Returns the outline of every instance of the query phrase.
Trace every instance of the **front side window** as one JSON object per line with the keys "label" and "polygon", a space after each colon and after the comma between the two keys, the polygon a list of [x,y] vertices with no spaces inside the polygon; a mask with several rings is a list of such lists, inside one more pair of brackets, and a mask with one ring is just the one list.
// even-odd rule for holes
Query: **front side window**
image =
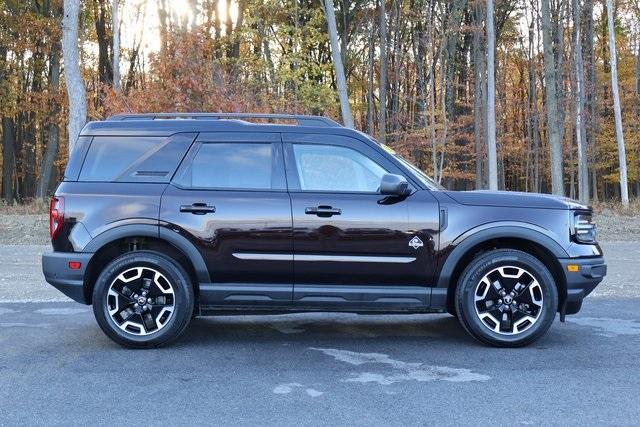
{"label": "front side window", "polygon": [[206,143],[201,145],[191,162],[177,179],[177,183],[186,187],[220,189],[245,189],[266,190],[272,188],[272,172],[273,166],[272,143]]}
{"label": "front side window", "polygon": [[294,144],[293,151],[301,190],[306,191],[368,192],[372,193],[377,192],[383,175],[388,172],[369,158],[357,151],[346,147],[326,145]]}

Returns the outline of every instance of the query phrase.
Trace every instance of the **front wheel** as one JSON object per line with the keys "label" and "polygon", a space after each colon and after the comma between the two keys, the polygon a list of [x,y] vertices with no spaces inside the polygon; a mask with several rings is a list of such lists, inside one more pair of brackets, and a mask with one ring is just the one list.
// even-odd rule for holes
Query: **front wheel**
{"label": "front wheel", "polygon": [[542,336],[549,328],[554,320],[558,305],[558,294],[555,282],[547,267],[537,258],[523,251],[508,249],[498,249],[486,253],[473,260],[463,272],[458,282],[455,298],[455,306],[459,321],[468,333],[483,343],[501,347],[515,347],[527,345]]}
{"label": "front wheel", "polygon": [[193,313],[194,301],[194,294],[188,275],[180,265],[170,258],[160,253],[151,251],[137,251],[124,254],[108,264],[99,275],[93,291],[93,311],[99,326],[111,339],[122,345],[139,348],[158,347],[176,338],[184,331]]}

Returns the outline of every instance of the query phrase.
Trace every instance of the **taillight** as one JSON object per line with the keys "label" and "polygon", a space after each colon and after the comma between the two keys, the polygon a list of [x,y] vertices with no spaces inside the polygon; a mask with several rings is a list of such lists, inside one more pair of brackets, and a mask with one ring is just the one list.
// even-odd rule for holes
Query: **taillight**
{"label": "taillight", "polygon": [[55,237],[63,227],[64,219],[64,197],[53,197],[50,202],[50,208],[49,212],[50,216],[50,233],[51,239],[55,238]]}

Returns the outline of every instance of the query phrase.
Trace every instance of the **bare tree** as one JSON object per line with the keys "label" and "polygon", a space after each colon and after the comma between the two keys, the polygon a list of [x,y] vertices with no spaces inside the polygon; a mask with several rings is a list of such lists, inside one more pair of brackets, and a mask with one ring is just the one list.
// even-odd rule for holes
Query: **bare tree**
{"label": "bare tree", "polygon": [[487,87],[483,86],[485,67],[486,63],[483,45],[484,41],[482,24],[484,15],[481,0],[473,0],[474,22],[474,26],[472,46],[473,54],[474,76],[474,137],[475,153],[476,157],[475,161],[476,171],[475,186],[477,190],[483,188],[485,180],[484,176],[483,167],[484,160],[482,155],[483,137],[483,113],[486,120],[486,113],[483,109],[483,97]]}
{"label": "bare tree", "polygon": [[[45,198],[49,193],[52,179],[54,162],[58,152],[59,144],[59,128],[56,118],[52,118],[48,128],[48,139],[42,160],[42,164],[36,192],[36,196],[40,198]],[[50,57],[49,85],[49,89],[54,93],[58,92],[59,87],[60,67],[60,60],[59,56],[60,50],[60,46],[57,42],[53,47]]]}
{"label": "bare tree", "polygon": [[375,15],[371,23],[371,27],[369,37],[367,72],[367,133],[374,136],[374,95],[373,93],[374,77],[375,41],[375,32],[376,28],[375,21]]}
{"label": "bare tree", "polygon": [[628,186],[626,156],[622,122],[621,109],[618,82],[617,65],[617,56],[615,42],[614,24],[612,0],[607,0],[607,12],[609,39],[610,60],[611,72],[611,87],[614,106],[614,110],[616,137],[618,148],[621,200],[624,207],[629,207]]}
{"label": "bare tree", "polygon": [[546,101],[547,132],[549,141],[551,160],[552,193],[558,195],[564,195],[562,138],[561,123],[559,117],[557,85],[557,78],[556,61],[553,46],[553,30],[551,24],[550,0],[542,0],[542,6],[541,10],[542,18],[543,46]]}
{"label": "bare tree", "polygon": [[63,34],[62,39],[65,79],[69,104],[69,123],[68,127],[69,141],[69,153],[71,153],[80,132],[86,121],[87,111],[86,91],[84,82],[81,75],[79,59],[78,22],[80,7],[80,0],[64,0]]}
{"label": "bare tree", "polygon": [[578,197],[581,202],[586,203],[589,201],[589,188],[588,165],[586,149],[586,130],[584,118],[584,110],[585,100],[583,78],[584,69],[582,51],[581,20],[581,0],[573,0],[574,26],[574,106],[575,131],[578,155]]}
{"label": "bare tree", "polygon": [[333,0],[323,0],[324,5],[325,15],[328,25],[332,57],[336,78],[339,97],[343,122],[346,127],[354,128],[353,118],[349,102],[347,87],[338,38]]}
{"label": "bare tree", "polygon": [[113,54],[112,58],[113,78],[113,86],[118,92],[121,88],[120,63],[120,34],[119,5],[119,0],[113,0],[112,5],[112,21],[113,43]]}
{"label": "bare tree", "polygon": [[486,28],[487,44],[487,107],[486,111],[487,117],[487,134],[488,156],[489,188],[492,190],[498,190],[497,163],[496,132],[495,101],[495,38],[494,11],[493,0],[487,0]]}
{"label": "bare tree", "polygon": [[387,81],[388,66],[387,59],[387,21],[385,4],[385,0],[379,0],[379,26],[380,44],[379,48],[380,52],[380,67],[379,90],[379,141],[384,144],[386,140],[386,103]]}

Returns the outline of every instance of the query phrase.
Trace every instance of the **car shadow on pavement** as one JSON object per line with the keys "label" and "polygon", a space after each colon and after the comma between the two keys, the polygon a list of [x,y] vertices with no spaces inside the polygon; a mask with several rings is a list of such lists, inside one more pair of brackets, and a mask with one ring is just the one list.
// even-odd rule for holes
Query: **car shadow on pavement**
{"label": "car shadow on pavement", "polygon": [[173,346],[192,345],[206,345],[212,342],[250,342],[263,341],[267,342],[280,341],[284,343],[299,342],[333,341],[337,343],[362,339],[385,338],[412,341],[416,339],[431,339],[443,342],[454,342],[461,345],[480,345],[467,336],[455,318],[449,315],[390,315],[376,316],[349,314],[304,313],[306,314],[254,316],[220,316],[196,318],[190,324],[182,337]]}

